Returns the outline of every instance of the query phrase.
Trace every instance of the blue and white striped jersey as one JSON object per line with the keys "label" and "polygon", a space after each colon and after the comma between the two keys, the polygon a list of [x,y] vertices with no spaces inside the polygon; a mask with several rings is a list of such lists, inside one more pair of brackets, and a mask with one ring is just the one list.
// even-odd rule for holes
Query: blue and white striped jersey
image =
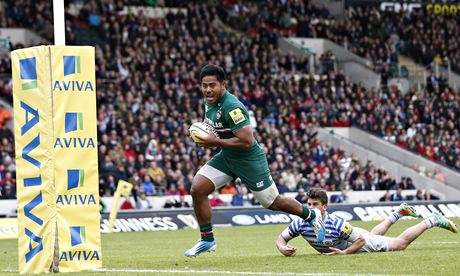
{"label": "blue and white striped jersey", "polygon": [[326,212],[326,217],[324,221],[326,232],[325,238],[322,243],[318,241],[312,227],[309,223],[298,217],[291,222],[288,228],[285,229],[282,234],[283,238],[287,241],[300,235],[316,250],[321,253],[327,253],[331,251],[328,247],[334,247],[343,250],[345,249],[358,239],[359,235],[358,231],[354,231],[352,226],[342,218]]}

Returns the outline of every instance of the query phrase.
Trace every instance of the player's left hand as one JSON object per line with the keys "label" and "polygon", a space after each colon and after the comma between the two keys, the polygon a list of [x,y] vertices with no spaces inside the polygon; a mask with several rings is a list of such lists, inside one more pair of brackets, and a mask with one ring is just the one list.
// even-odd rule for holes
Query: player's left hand
{"label": "player's left hand", "polygon": [[332,251],[328,253],[322,253],[322,255],[338,255],[345,254],[345,252],[344,251],[337,248],[331,247],[328,248]]}
{"label": "player's left hand", "polygon": [[283,246],[279,247],[279,251],[285,256],[294,256],[296,253],[297,249],[295,247],[288,245]]}
{"label": "player's left hand", "polygon": [[212,131],[205,137],[200,137],[200,140],[202,141],[197,142],[198,145],[205,148],[212,148],[218,146],[217,142],[218,138],[216,137]]}

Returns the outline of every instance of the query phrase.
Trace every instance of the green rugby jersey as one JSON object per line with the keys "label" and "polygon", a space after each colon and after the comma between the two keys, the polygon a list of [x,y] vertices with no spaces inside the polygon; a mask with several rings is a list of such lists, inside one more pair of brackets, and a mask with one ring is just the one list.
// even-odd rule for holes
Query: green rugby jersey
{"label": "green rugby jersey", "polygon": [[[212,125],[222,139],[227,139],[236,136],[232,133],[243,127],[250,124],[249,115],[244,105],[233,95],[227,91],[222,97],[217,104],[213,105],[208,103],[205,98],[205,122]],[[253,146],[249,149],[228,149],[222,148],[222,153],[227,157],[242,157],[257,154],[264,154],[262,149],[256,140],[253,138]]]}

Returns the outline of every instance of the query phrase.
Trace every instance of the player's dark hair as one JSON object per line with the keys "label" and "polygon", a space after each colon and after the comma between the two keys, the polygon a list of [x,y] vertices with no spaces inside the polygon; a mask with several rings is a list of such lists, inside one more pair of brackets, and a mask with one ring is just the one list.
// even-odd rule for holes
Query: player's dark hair
{"label": "player's dark hair", "polygon": [[328,197],[326,191],[325,191],[321,189],[313,188],[309,190],[307,194],[308,198],[318,200],[318,198],[323,205],[327,205],[328,203]]}
{"label": "player's dark hair", "polygon": [[215,76],[216,78],[219,82],[224,82],[222,81],[226,80],[226,76],[225,72],[223,68],[217,65],[212,64],[208,64],[203,67],[202,68],[200,72],[200,82],[202,82],[202,79],[206,76]]}

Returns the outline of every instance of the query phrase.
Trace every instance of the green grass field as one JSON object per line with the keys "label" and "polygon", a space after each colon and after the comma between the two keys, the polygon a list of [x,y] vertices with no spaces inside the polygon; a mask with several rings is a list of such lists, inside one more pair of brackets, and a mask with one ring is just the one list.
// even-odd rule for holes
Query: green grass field
{"label": "green grass field", "polygon": [[[285,225],[220,228],[215,229],[218,245],[216,253],[205,253],[196,258],[184,258],[183,253],[199,238],[197,230],[181,230],[175,231],[107,234],[102,234],[103,250],[103,271],[78,274],[80,275],[125,275],[129,273],[136,275],[155,274],[172,275],[284,275],[315,275],[320,274],[349,275],[353,274],[404,275],[460,275],[460,234],[453,234],[443,229],[435,228],[426,232],[403,252],[374,253],[339,256],[321,256],[300,238],[290,241],[299,249],[296,257],[284,257],[277,251],[274,241]],[[0,275],[17,275],[17,240],[0,240]],[[388,236],[396,236],[406,228],[415,224],[415,220],[397,222],[389,232]],[[356,226],[370,229],[377,223],[352,222]],[[146,270],[144,271],[131,271],[127,270]],[[455,223],[460,223],[458,218]]]}

